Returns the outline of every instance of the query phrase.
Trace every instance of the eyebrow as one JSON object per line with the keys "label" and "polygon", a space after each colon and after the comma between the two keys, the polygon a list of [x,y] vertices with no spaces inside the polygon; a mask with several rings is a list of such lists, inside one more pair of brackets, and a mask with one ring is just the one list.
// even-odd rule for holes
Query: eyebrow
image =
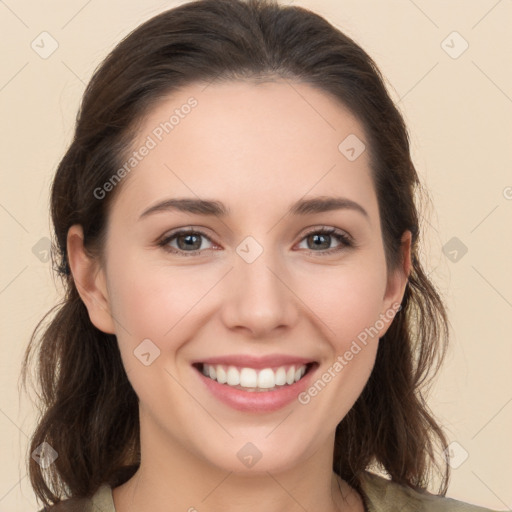
{"label": "eyebrow", "polygon": [[[230,209],[220,201],[189,198],[171,198],[159,202],[143,211],[139,218],[139,220],[147,216],[158,212],[175,211],[194,214],[213,216],[225,217],[230,214]],[[321,213],[336,210],[352,210],[360,213],[369,218],[367,211],[358,203],[347,198],[339,197],[322,196],[310,199],[301,199],[291,205],[287,214],[300,216]]]}

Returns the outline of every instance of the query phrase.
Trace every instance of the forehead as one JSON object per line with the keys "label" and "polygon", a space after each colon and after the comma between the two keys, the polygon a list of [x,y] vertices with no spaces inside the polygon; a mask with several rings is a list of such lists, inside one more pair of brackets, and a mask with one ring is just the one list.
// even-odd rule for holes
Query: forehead
{"label": "forehead", "polygon": [[256,83],[243,81],[208,84],[191,84],[162,100],[148,112],[124,163],[132,159],[119,199],[121,204],[139,212],[158,198],[176,196],[219,198],[234,211],[251,209],[256,213],[281,201],[286,205],[305,195],[340,195],[364,202],[370,211],[376,206],[369,164],[368,152],[364,150],[365,135],[362,125],[343,105],[332,97],[308,84],[279,80],[272,82]]}

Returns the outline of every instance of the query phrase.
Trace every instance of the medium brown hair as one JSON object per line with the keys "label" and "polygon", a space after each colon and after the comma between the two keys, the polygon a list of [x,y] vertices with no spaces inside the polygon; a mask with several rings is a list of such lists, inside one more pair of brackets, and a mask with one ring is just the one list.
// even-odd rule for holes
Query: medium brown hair
{"label": "medium brown hair", "polygon": [[439,494],[446,494],[450,466],[437,467],[436,443],[444,450],[448,442],[424,401],[425,388],[440,366],[447,348],[448,326],[444,304],[422,268],[418,254],[420,227],[415,195],[422,188],[410,156],[409,139],[404,120],[388,94],[378,67],[362,48],[320,16],[297,6],[281,6],[271,0],[197,0],[163,12],[138,27],[114,48],[94,74],[85,91],[77,119],[74,138],[57,169],[51,192],[51,215],[55,233],[51,258],[65,288],[65,298],[37,324],[24,357],[22,375],[25,386],[30,362],[37,348],[36,373],[40,415],[30,446],[30,453],[45,441],[59,454],[56,460],[45,470],[29,456],[30,480],[37,496],[47,506],[68,496],[89,497],[105,482],[115,488],[133,475],[140,462],[138,399],[124,371],[116,337],[95,328],[79,295],[68,266],[66,247],[67,230],[75,223],[83,227],[85,247],[92,253],[101,254],[108,210],[122,183],[100,201],[93,193],[116,173],[132,143],[142,120],[152,106],[181,87],[200,82],[277,78],[306,83],[335,98],[355,115],[364,128],[378,202],[388,270],[401,265],[401,235],[408,229],[412,234],[412,268],[400,310],[379,345],[374,369],[361,395],[336,429],[333,470],[360,492],[360,473],[374,464],[387,472],[394,481],[414,488],[427,489],[435,467],[443,474]]}

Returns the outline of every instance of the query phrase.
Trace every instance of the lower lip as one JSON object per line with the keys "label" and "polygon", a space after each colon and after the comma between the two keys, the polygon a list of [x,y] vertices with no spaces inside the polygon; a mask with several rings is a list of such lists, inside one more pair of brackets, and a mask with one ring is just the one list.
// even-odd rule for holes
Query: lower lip
{"label": "lower lip", "polygon": [[245,412],[253,412],[262,413],[276,411],[297,400],[298,395],[304,391],[308,386],[312,375],[316,369],[317,365],[315,365],[297,382],[291,385],[284,386],[271,391],[245,391],[234,388],[226,384],[221,384],[216,381],[205,376],[196,367],[194,369],[208,389],[216,398],[234,409]]}

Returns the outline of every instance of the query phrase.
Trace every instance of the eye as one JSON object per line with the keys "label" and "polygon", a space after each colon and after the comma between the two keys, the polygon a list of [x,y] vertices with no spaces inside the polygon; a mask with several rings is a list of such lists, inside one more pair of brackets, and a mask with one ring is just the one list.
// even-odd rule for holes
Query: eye
{"label": "eye", "polygon": [[[338,252],[346,248],[352,247],[355,245],[351,237],[345,233],[335,228],[322,228],[310,231],[303,239],[306,243],[308,252],[313,253],[319,253],[322,255],[326,255]],[[335,247],[330,247],[333,239],[340,244]],[[315,249],[311,251],[310,246]]]}
{"label": "eye", "polygon": [[[194,230],[181,230],[171,234],[160,241],[158,245],[163,247],[167,251],[176,254],[187,256],[196,256],[201,254],[203,250],[208,249],[212,247],[203,248],[202,239],[207,239],[211,244],[211,240],[207,235],[200,231]],[[170,244],[176,241],[177,248]]]}
{"label": "eye", "polygon": [[[345,233],[335,228],[318,228],[308,232],[301,242],[305,241],[307,246],[306,248],[310,254],[315,253],[322,255],[327,255],[338,252],[344,249],[356,246],[351,237]],[[213,244],[210,238],[202,231],[189,229],[183,229],[167,235],[157,244],[167,251],[176,254],[186,256],[200,256],[204,250],[212,249],[212,247],[203,247],[202,239],[204,239]],[[339,242],[337,246],[331,247],[332,240]]]}

